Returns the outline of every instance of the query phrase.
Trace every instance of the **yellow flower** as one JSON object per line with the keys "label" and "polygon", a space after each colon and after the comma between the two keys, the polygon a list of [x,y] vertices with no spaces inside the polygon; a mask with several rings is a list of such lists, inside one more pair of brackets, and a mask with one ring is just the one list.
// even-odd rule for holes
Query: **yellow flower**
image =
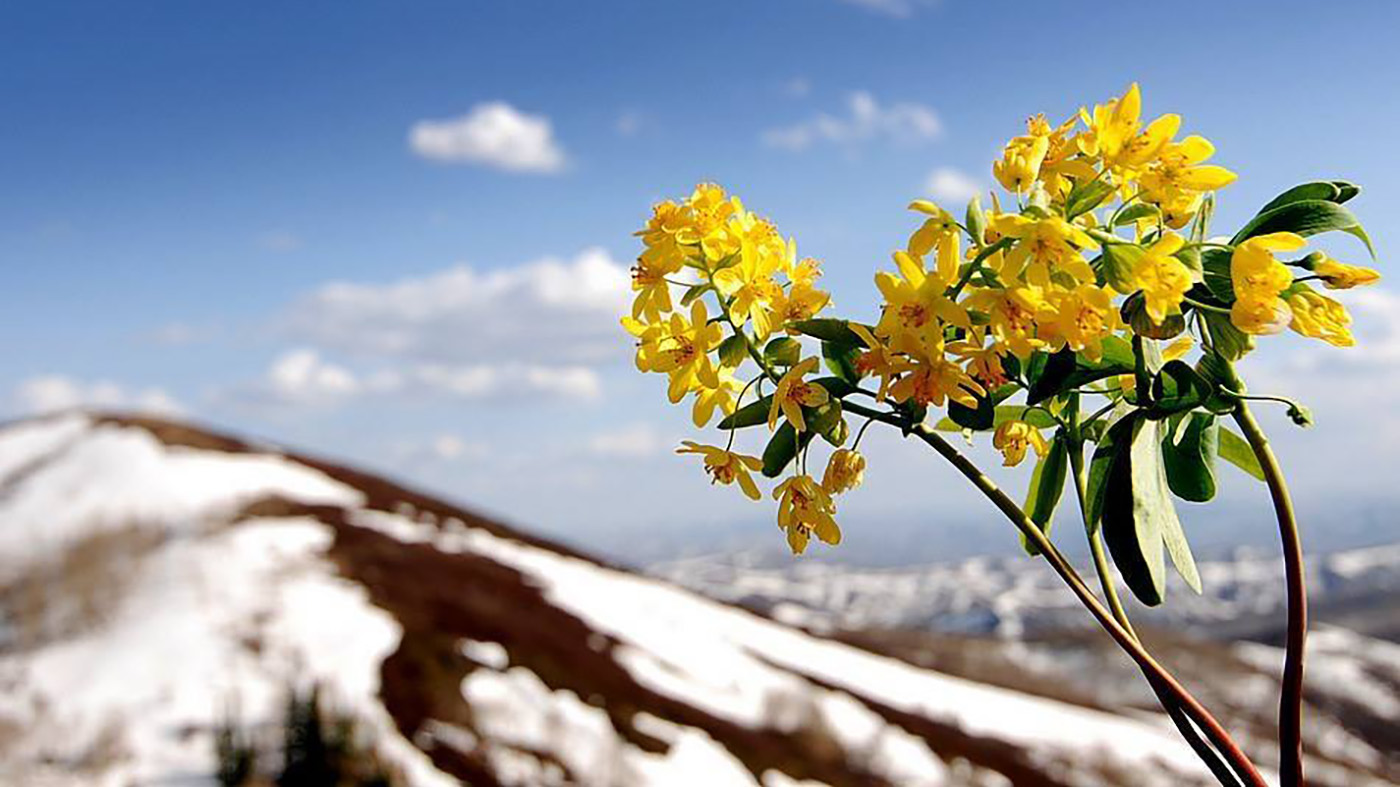
{"label": "yellow flower", "polygon": [[1359,286],[1374,284],[1380,279],[1380,273],[1374,269],[1341,263],[1323,254],[1320,261],[1313,264],[1312,272],[1321,279],[1326,287],[1330,289],[1348,289]]}
{"label": "yellow flower", "polygon": [[967,300],[968,306],[987,315],[989,319],[988,327],[993,336],[1016,356],[1024,360],[1042,343],[1036,336],[1036,316],[1046,305],[1040,289],[1033,287],[1011,287],[1006,289],[986,289],[975,291]]}
{"label": "yellow flower", "polygon": [[1272,256],[1274,251],[1294,251],[1307,243],[1301,236],[1286,232],[1278,232],[1249,238],[1238,245],[1231,256],[1231,278],[1236,299],[1231,311],[1231,322],[1243,332],[1258,335],[1277,333],[1287,326],[1292,317],[1287,305],[1279,298],[1279,294],[1292,285],[1292,275],[1286,267]]}
{"label": "yellow flower", "polygon": [[1023,194],[1030,190],[1032,184],[1039,178],[1041,166],[1050,148],[1050,141],[1047,135],[1018,136],[1009,141],[1003,150],[1002,158],[993,164],[993,174],[997,181],[1007,190],[1019,194]]}
{"label": "yellow flower", "polygon": [[710,364],[708,354],[717,347],[722,339],[722,331],[719,325],[709,322],[705,302],[699,298],[692,304],[690,321],[679,313],[672,313],[665,335],[657,337],[648,370],[667,374],[671,377],[667,395],[672,403],[678,403],[695,386],[699,373]]}
{"label": "yellow flower", "polygon": [[1232,183],[1237,178],[1236,174],[1220,166],[1200,164],[1214,154],[1214,146],[1205,138],[1193,135],[1177,143],[1171,143],[1164,146],[1157,160],[1149,166],[1140,178],[1143,201],[1161,207],[1164,221],[1174,229],[1185,225],[1200,207],[1202,193],[1216,190]]}
{"label": "yellow flower", "polygon": [[965,311],[945,295],[947,282],[936,276],[929,276],[917,260],[903,251],[893,253],[896,263],[900,271],[899,275],[882,272],[876,274],[875,281],[885,300],[875,334],[888,338],[899,351],[907,351],[907,345],[919,346],[931,342],[941,341],[943,322],[970,328],[970,322]]}
{"label": "yellow flower", "polygon": [[908,254],[919,262],[936,248],[936,276],[945,287],[956,278],[960,259],[960,245],[961,231],[956,220],[949,212],[926,200],[916,200],[910,204],[910,208],[930,216],[911,237],[907,246]]}
{"label": "yellow flower", "polygon": [[1004,280],[1023,278],[1028,283],[1038,287],[1047,287],[1051,281],[1051,274],[1057,271],[1066,273],[1080,283],[1087,283],[1096,280],[1092,267],[1082,258],[1081,249],[1096,249],[1099,245],[1082,230],[1057,216],[1035,219],[1013,214],[1005,214],[994,219],[993,224],[1002,236],[1018,238],[1018,242],[1006,255],[1006,261],[1003,267]]}
{"label": "yellow flower", "polygon": [[811,534],[815,533],[820,540],[829,545],[838,545],[842,537],[839,528],[834,519],[835,504],[830,494],[809,475],[796,475],[787,479],[773,490],[773,497],[779,500],[778,524],[787,534],[788,542],[794,554],[803,554]]}
{"label": "yellow flower", "polygon": [[769,428],[773,429],[782,415],[799,432],[805,431],[806,426],[802,411],[803,406],[818,407],[829,401],[829,394],[821,385],[806,382],[803,377],[814,370],[819,362],[815,356],[800,362],[789,369],[779,381],[777,389],[773,395],[768,421]]}
{"label": "yellow flower", "polygon": [[951,343],[947,347],[947,352],[965,361],[967,374],[988,390],[994,390],[1008,382],[1000,357],[1006,352],[1005,348],[999,341],[983,346],[978,342],[964,340]]}
{"label": "yellow flower", "polygon": [[698,428],[706,427],[717,409],[727,416],[735,410],[737,396],[742,390],[742,386],[730,370],[707,363],[703,365],[696,376],[695,391],[695,399],[692,410],[693,423]]}
{"label": "yellow flower", "polygon": [[965,370],[945,357],[943,343],[939,343],[903,361],[898,368],[908,372],[893,385],[889,393],[897,401],[913,401],[920,405],[943,406],[946,400],[951,400],[970,407],[977,407],[976,396],[987,393]]}
{"label": "yellow flower", "polygon": [[683,447],[676,450],[678,454],[694,453],[703,456],[706,473],[710,475],[712,482],[727,485],[737,482],[744,494],[752,500],[759,500],[761,496],[760,492],[749,472],[762,468],[761,460],[752,456],[743,455],[713,446],[700,444],[690,441],[683,441]]}
{"label": "yellow flower", "polygon": [[1133,171],[1152,161],[1175,134],[1180,124],[1180,117],[1172,114],[1160,116],[1140,133],[1141,98],[1139,86],[1134,82],[1123,96],[1096,106],[1091,114],[1086,110],[1081,110],[1081,117],[1089,130],[1079,137],[1080,150],[1090,156],[1097,156],[1125,180],[1132,177]]}
{"label": "yellow flower", "polygon": [[646,323],[631,316],[625,316],[621,318],[621,325],[631,334],[638,339],[635,363],[639,371],[650,372],[660,349],[660,343],[665,338],[669,326],[669,322]]}
{"label": "yellow flower", "polygon": [[729,308],[729,318],[740,328],[751,320],[757,339],[766,339],[772,329],[770,317],[773,303],[780,293],[780,288],[770,277],[776,269],[776,263],[770,268],[770,260],[762,256],[745,257],[735,264],[716,272],[713,277],[714,286],[724,296],[732,299]]}
{"label": "yellow flower", "polygon": [[662,315],[673,309],[667,277],[680,271],[685,260],[680,253],[661,253],[655,248],[649,248],[640,255],[632,269],[632,290],[638,293],[632,305],[632,318],[644,317],[651,322],[659,320]]}
{"label": "yellow flower", "polygon": [[805,283],[796,283],[785,293],[780,287],[774,292],[771,304],[772,312],[770,320],[772,330],[814,317],[831,302],[829,293],[816,289]]}
{"label": "yellow flower", "polygon": [[857,323],[848,323],[851,330],[857,334],[868,348],[857,357],[855,366],[857,371],[862,377],[874,375],[880,377],[880,384],[877,393],[877,401],[884,402],[889,389],[898,373],[897,358],[891,349],[875,337],[867,327]]}
{"label": "yellow flower", "polygon": [[1173,255],[1182,248],[1185,240],[1175,233],[1167,233],[1150,246],[1136,264],[1133,271],[1133,286],[1144,293],[1146,310],[1154,323],[1162,323],[1167,315],[1178,313],[1185,294],[1194,285],[1190,269]]}
{"label": "yellow flower", "polygon": [[[795,285],[811,287],[815,286],[816,281],[822,274],[820,261],[808,257],[796,262],[790,261],[785,270],[789,280]],[[793,250],[790,256],[795,260],[795,244],[791,244]]]}
{"label": "yellow flower", "polygon": [[1345,307],[1334,299],[1308,289],[1304,289],[1286,299],[1293,316],[1290,328],[1304,336],[1317,338],[1339,347],[1349,347],[1354,345],[1355,341],[1348,327],[1352,320]]}
{"label": "yellow flower", "polygon": [[706,258],[713,262],[737,251],[737,239],[729,232],[728,223],[730,217],[737,212],[742,212],[742,205],[737,198],[727,197],[723,189],[716,184],[702,183],[697,186],[685,204],[685,222],[676,233],[676,239],[679,243],[701,247]]}
{"label": "yellow flower", "polygon": [[1041,337],[1056,349],[1066,346],[1077,352],[1081,351],[1091,360],[1097,361],[1102,355],[1102,340],[1122,326],[1119,314],[1112,301],[1113,295],[1110,288],[1081,283],[1075,290],[1053,290],[1046,307],[1037,318]]}
{"label": "yellow flower", "polygon": [[1023,421],[1009,420],[998,426],[993,437],[993,446],[1003,454],[1005,467],[1012,467],[1020,464],[1025,457],[1028,448],[1033,448],[1037,455],[1043,457],[1050,447],[1041,432]]}
{"label": "yellow flower", "polygon": [[1294,316],[1289,307],[1282,299],[1276,296],[1254,296],[1237,299],[1231,308],[1230,318],[1235,327],[1245,333],[1253,335],[1264,335],[1277,334],[1287,327]]}
{"label": "yellow flower", "polygon": [[836,449],[831,455],[820,486],[831,494],[839,494],[859,487],[863,480],[863,475],[866,465],[866,459],[858,452],[851,449]]}

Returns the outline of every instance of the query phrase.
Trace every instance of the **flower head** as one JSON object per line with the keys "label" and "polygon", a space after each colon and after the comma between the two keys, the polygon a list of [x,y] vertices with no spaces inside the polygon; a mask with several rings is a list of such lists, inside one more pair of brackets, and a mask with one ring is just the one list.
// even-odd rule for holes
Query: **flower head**
{"label": "flower head", "polygon": [[752,500],[759,500],[761,495],[750,473],[762,468],[762,461],[755,457],[739,454],[713,446],[701,444],[691,441],[683,441],[682,446],[675,451],[680,454],[697,454],[703,457],[705,470],[714,483],[729,485],[737,482],[742,492]]}
{"label": "flower head", "polygon": [[1380,273],[1374,269],[1341,263],[1323,254],[1320,260],[1312,264],[1312,272],[1322,280],[1328,289],[1347,289],[1376,283],[1380,278]]}
{"label": "flower head", "polygon": [[1049,449],[1048,443],[1038,429],[1021,420],[1008,420],[998,426],[993,437],[993,446],[1003,454],[1004,466],[1010,467],[1018,465],[1024,460],[1028,448],[1033,448],[1036,454],[1043,457]]}
{"label": "flower head", "polygon": [[815,369],[819,359],[812,357],[800,362],[789,369],[779,381],[777,389],[773,395],[768,421],[770,429],[774,428],[781,416],[786,418],[796,431],[801,432],[806,430],[806,424],[802,411],[803,407],[818,407],[829,402],[829,395],[826,389],[814,383],[806,382],[803,378]]}
{"label": "flower head", "polygon": [[843,493],[858,487],[862,483],[866,462],[862,454],[852,449],[836,449],[831,455],[821,483],[822,488],[831,494]]}
{"label": "flower head", "polygon": [[1351,347],[1356,343],[1349,328],[1352,319],[1342,304],[1333,299],[1309,289],[1305,288],[1285,299],[1292,313],[1291,329],[1306,337],[1317,338],[1339,347]]}
{"label": "flower head", "polygon": [[794,554],[800,554],[804,552],[811,535],[815,533],[820,540],[829,545],[837,545],[841,539],[840,529],[834,519],[835,504],[830,494],[809,475],[795,475],[786,480],[773,490],[773,497],[779,501],[778,524],[787,534],[789,544]]}
{"label": "flower head", "polygon": [[1174,233],[1167,233],[1149,247],[1135,265],[1132,273],[1134,286],[1143,292],[1147,312],[1155,323],[1162,323],[1167,315],[1178,313],[1186,293],[1194,283],[1190,269],[1173,255],[1185,245],[1182,237]]}

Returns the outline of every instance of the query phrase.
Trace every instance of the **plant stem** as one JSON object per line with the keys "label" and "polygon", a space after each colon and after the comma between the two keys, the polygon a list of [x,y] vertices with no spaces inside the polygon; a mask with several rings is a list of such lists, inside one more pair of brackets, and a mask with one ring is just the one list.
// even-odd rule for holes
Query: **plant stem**
{"label": "plant stem", "polygon": [[[1077,496],[1095,568],[1111,612],[1121,626],[1141,643],[1120,600],[1098,529],[1090,522],[1082,455],[1083,447],[1082,440],[1076,440],[1077,444],[1070,448],[1070,458]],[[1238,787],[1240,782],[1236,775],[1203,737],[1200,729],[1194,726],[1170,692],[1149,672],[1144,669],[1144,676],[1181,735],[1224,787]]]}
{"label": "plant stem", "polygon": [[1051,566],[1118,645],[1127,652],[1142,669],[1149,673],[1203,731],[1250,787],[1268,787],[1254,765],[1214,717],[1123,628],[1097,598],[1063,555],[1017,504],[974,464],[938,434],[921,425],[911,426],[897,415],[847,403],[847,411],[873,417],[901,428],[918,437],[951,463],[983,493],[1043,554]]}
{"label": "plant stem", "polygon": [[1307,631],[1307,602],[1303,553],[1299,530],[1285,478],[1266,437],[1244,401],[1239,401],[1233,416],[1261,465],[1271,495],[1280,531],[1285,570],[1287,597],[1287,626],[1285,656],[1279,712],[1280,777],[1282,787],[1301,787],[1305,784],[1303,772],[1301,721],[1304,681],[1305,646]]}

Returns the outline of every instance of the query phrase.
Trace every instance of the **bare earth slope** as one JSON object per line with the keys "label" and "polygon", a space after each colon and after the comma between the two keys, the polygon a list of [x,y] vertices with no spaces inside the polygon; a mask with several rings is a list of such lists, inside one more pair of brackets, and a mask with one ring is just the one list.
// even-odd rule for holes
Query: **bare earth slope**
{"label": "bare earth slope", "polygon": [[1162,716],[1144,711],[1124,716],[951,676],[783,625],[753,613],[602,563],[378,478],[332,464],[166,421],[77,414],[9,424],[0,433],[0,784],[212,784],[214,726],[229,715],[252,727],[276,722],[287,685],[316,683],[366,731],[377,754],[408,784],[765,785],[999,784],[1056,785],[1205,783],[1205,774]]}

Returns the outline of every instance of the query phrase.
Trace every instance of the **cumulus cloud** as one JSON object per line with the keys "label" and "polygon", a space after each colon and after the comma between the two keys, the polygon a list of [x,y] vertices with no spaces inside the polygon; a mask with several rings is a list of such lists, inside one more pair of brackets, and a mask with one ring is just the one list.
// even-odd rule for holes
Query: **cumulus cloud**
{"label": "cumulus cloud", "polygon": [[331,283],[298,302],[286,319],[286,330],[300,342],[355,354],[456,365],[519,362],[549,366],[584,364],[615,357],[626,338],[617,327],[617,315],[626,309],[630,281],[627,268],[611,259],[603,250],[587,250],[571,260],[548,258],[512,268],[482,271],[463,265],[433,274],[385,284]]}
{"label": "cumulus cloud", "polygon": [[907,18],[913,15],[918,8],[935,4],[930,0],[841,0],[848,4],[861,7],[869,11],[897,18]]}
{"label": "cumulus cloud", "polygon": [[936,200],[952,203],[964,203],[982,191],[982,185],[978,180],[957,169],[941,167],[930,173],[924,184],[925,191]]}
{"label": "cumulus cloud", "polygon": [[548,174],[561,171],[566,163],[566,155],[554,138],[551,121],[545,116],[523,113],[507,103],[498,101],[479,104],[465,115],[448,119],[418,121],[409,131],[409,146],[414,153],[433,161],[487,166],[511,172]]}
{"label": "cumulus cloud", "polygon": [[162,415],[177,415],[185,410],[166,390],[155,387],[133,389],[111,381],[86,382],[62,375],[43,375],[24,380],[15,389],[12,396],[13,405],[23,414],[39,414],[79,408],[133,410]]}
{"label": "cumulus cloud", "polygon": [[771,129],[763,133],[762,138],[767,145],[793,151],[804,150],[819,142],[850,145],[881,138],[903,143],[917,143],[937,137],[942,129],[940,118],[930,107],[917,103],[905,102],[883,105],[869,92],[859,91],[849,96],[845,114],[838,115],[822,113],[806,121],[790,126]]}
{"label": "cumulus cloud", "polygon": [[330,405],[375,397],[519,400],[539,398],[595,399],[601,392],[601,383],[593,369],[579,366],[549,366],[518,363],[455,365],[425,363],[382,367],[362,372],[353,371],[346,366],[326,360],[316,349],[302,348],[288,351],[274,360],[262,381],[235,392],[240,400],[281,405]]}

